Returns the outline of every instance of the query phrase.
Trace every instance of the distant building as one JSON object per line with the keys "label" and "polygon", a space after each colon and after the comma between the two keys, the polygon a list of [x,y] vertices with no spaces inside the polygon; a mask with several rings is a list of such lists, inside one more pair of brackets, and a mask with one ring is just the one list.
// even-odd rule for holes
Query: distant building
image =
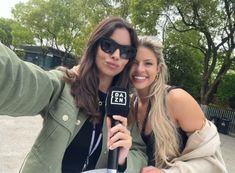
{"label": "distant building", "polygon": [[76,58],[70,54],[58,50],[50,47],[32,46],[21,46],[20,48],[15,51],[19,54],[20,54],[20,56],[23,60],[34,63],[35,64],[46,70],[54,69],[55,68],[59,66],[65,66],[69,68],[70,68],[76,64],[77,62]]}

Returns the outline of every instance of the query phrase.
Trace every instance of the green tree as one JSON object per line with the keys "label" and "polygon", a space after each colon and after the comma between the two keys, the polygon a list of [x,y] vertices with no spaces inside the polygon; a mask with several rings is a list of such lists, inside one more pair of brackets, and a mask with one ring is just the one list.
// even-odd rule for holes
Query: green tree
{"label": "green tree", "polygon": [[40,45],[40,46],[45,47],[49,46],[55,48],[59,50],[63,50],[67,53],[71,52],[73,48],[73,40],[76,38],[80,31],[79,29],[81,24],[80,20],[81,18],[78,12],[74,13],[75,10],[80,11],[73,4],[71,0],[52,0],[48,1],[40,0],[30,0],[29,2],[16,4],[15,8],[13,10],[14,18],[19,22],[25,27],[30,29],[34,37]]}
{"label": "green tree", "polygon": [[84,46],[88,39],[91,32],[94,28],[97,23],[102,19],[107,16],[112,15],[122,16],[123,15],[127,17],[127,11],[124,9],[127,9],[128,1],[126,0],[119,1],[103,0],[92,0],[88,1],[80,0],[30,0],[25,3],[21,3],[17,4],[13,10],[14,18],[24,26],[30,29],[38,43],[42,46],[48,46],[53,47],[59,50],[65,51],[67,53],[71,53],[81,54],[84,49]]}
{"label": "green tree", "polygon": [[218,88],[218,92],[216,94],[217,97],[220,105],[224,106],[228,105],[234,109],[235,109],[235,77],[235,70],[230,70],[230,73],[226,74],[222,80],[221,84]]}
{"label": "green tree", "polygon": [[131,13],[131,20],[135,26],[140,35],[157,35],[159,31],[158,31],[157,27],[159,18],[160,17],[161,9],[162,4],[160,2],[156,2],[156,0],[141,1],[139,0],[133,0],[132,2],[131,0],[130,10],[129,10]]}
{"label": "green tree", "polygon": [[1,42],[7,46],[10,47],[12,44],[12,37],[11,32],[12,30],[10,26],[9,20],[2,18],[0,18],[0,42]]}
{"label": "green tree", "polygon": [[[188,45],[201,51],[204,56],[202,79],[200,93],[201,97],[201,101],[203,104],[207,104],[213,101],[213,97],[217,90],[222,78],[232,66],[235,60],[233,52],[235,47],[234,40],[235,22],[233,6],[232,1],[226,0],[220,1],[216,0],[208,1],[196,0],[190,1],[181,0],[177,1],[173,1],[173,3],[169,5],[172,9],[171,10],[181,18],[177,21],[180,21],[180,25],[174,25],[173,22],[171,26],[178,32],[186,33],[193,30],[200,33],[201,38],[199,39],[197,44]],[[218,69],[218,72],[215,71]]]}
{"label": "green tree", "polygon": [[195,98],[199,100],[200,98],[200,86],[201,76],[203,57],[202,53],[198,50],[192,48],[185,45],[187,43],[192,43],[196,42],[199,35],[193,31],[189,33],[183,34],[176,32],[173,29],[172,31],[168,33],[168,36],[165,42],[165,48],[166,62],[169,69],[170,75],[170,84],[173,85],[179,86],[185,89],[192,94]]}
{"label": "green tree", "polygon": [[13,39],[12,40],[12,45],[15,47],[20,47],[22,45],[31,45],[35,44],[34,38],[32,32],[27,28],[23,26],[16,22],[12,22],[11,26],[12,30],[11,34]]}
{"label": "green tree", "polygon": [[21,25],[15,21],[11,19],[7,19],[1,18],[0,21],[0,36],[1,42],[10,48],[14,49],[15,48],[21,46],[19,45],[28,44],[34,44],[33,36],[29,29],[27,28],[26,28]]}
{"label": "green tree", "polygon": [[[157,32],[150,28],[156,29],[158,22],[163,22],[161,32],[167,37],[168,29],[172,30],[173,29],[177,32],[184,34],[193,31],[198,33],[199,37],[196,43],[190,43],[186,42],[187,46],[200,51],[203,55],[203,62],[202,79],[200,89],[200,93],[201,103],[206,104],[212,102],[213,98],[222,79],[229,69],[231,69],[234,64],[235,59],[234,55],[235,43],[234,37],[235,27],[234,3],[230,0],[212,0],[208,1],[202,0],[167,0],[157,1],[152,3],[145,1],[140,2],[136,0],[137,4],[143,3],[140,6],[147,7],[142,10],[139,5],[138,14],[134,14],[137,16],[132,16],[133,20],[140,30],[149,31],[148,34],[154,34]],[[161,17],[155,17],[160,14]],[[143,22],[147,24],[142,25]]]}

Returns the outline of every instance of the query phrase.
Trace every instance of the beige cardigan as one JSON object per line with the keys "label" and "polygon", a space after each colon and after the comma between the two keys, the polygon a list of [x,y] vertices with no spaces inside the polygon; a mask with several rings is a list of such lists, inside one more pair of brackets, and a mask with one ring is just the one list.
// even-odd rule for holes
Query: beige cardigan
{"label": "beige cardigan", "polygon": [[189,137],[184,150],[183,151],[180,157],[176,158],[172,161],[173,165],[168,169],[162,169],[167,173],[228,173],[224,162],[222,156],[220,148],[220,144],[221,144],[219,135],[215,126],[212,122],[206,120],[205,126],[202,129],[195,132],[191,135]]}

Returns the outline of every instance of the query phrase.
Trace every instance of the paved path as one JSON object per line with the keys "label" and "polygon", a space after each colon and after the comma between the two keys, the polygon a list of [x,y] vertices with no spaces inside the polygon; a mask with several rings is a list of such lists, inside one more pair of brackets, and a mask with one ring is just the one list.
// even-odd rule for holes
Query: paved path
{"label": "paved path", "polygon": [[33,144],[33,143],[39,132],[42,126],[42,120],[40,116],[30,117],[20,117],[14,118],[7,116],[0,116],[0,173],[18,173],[22,163],[26,155]]}
{"label": "paved path", "polygon": [[[22,117],[14,118],[7,116],[0,116],[0,173],[18,173],[22,163],[25,157],[32,145],[42,126],[42,120],[40,116],[32,117]],[[229,173],[235,173],[235,138],[227,135],[220,134],[222,144],[221,147],[224,159],[228,169]]]}
{"label": "paved path", "polygon": [[221,142],[221,148],[223,156],[223,158],[226,164],[228,171],[228,173],[235,173],[235,137],[227,136],[229,135],[220,134]]}

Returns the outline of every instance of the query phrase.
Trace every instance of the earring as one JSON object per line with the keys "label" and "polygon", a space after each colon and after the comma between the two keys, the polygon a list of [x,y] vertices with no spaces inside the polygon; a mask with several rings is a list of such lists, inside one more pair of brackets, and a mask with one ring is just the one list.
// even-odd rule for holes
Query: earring
{"label": "earring", "polygon": [[157,73],[155,77],[155,79],[158,79],[159,73]]}

